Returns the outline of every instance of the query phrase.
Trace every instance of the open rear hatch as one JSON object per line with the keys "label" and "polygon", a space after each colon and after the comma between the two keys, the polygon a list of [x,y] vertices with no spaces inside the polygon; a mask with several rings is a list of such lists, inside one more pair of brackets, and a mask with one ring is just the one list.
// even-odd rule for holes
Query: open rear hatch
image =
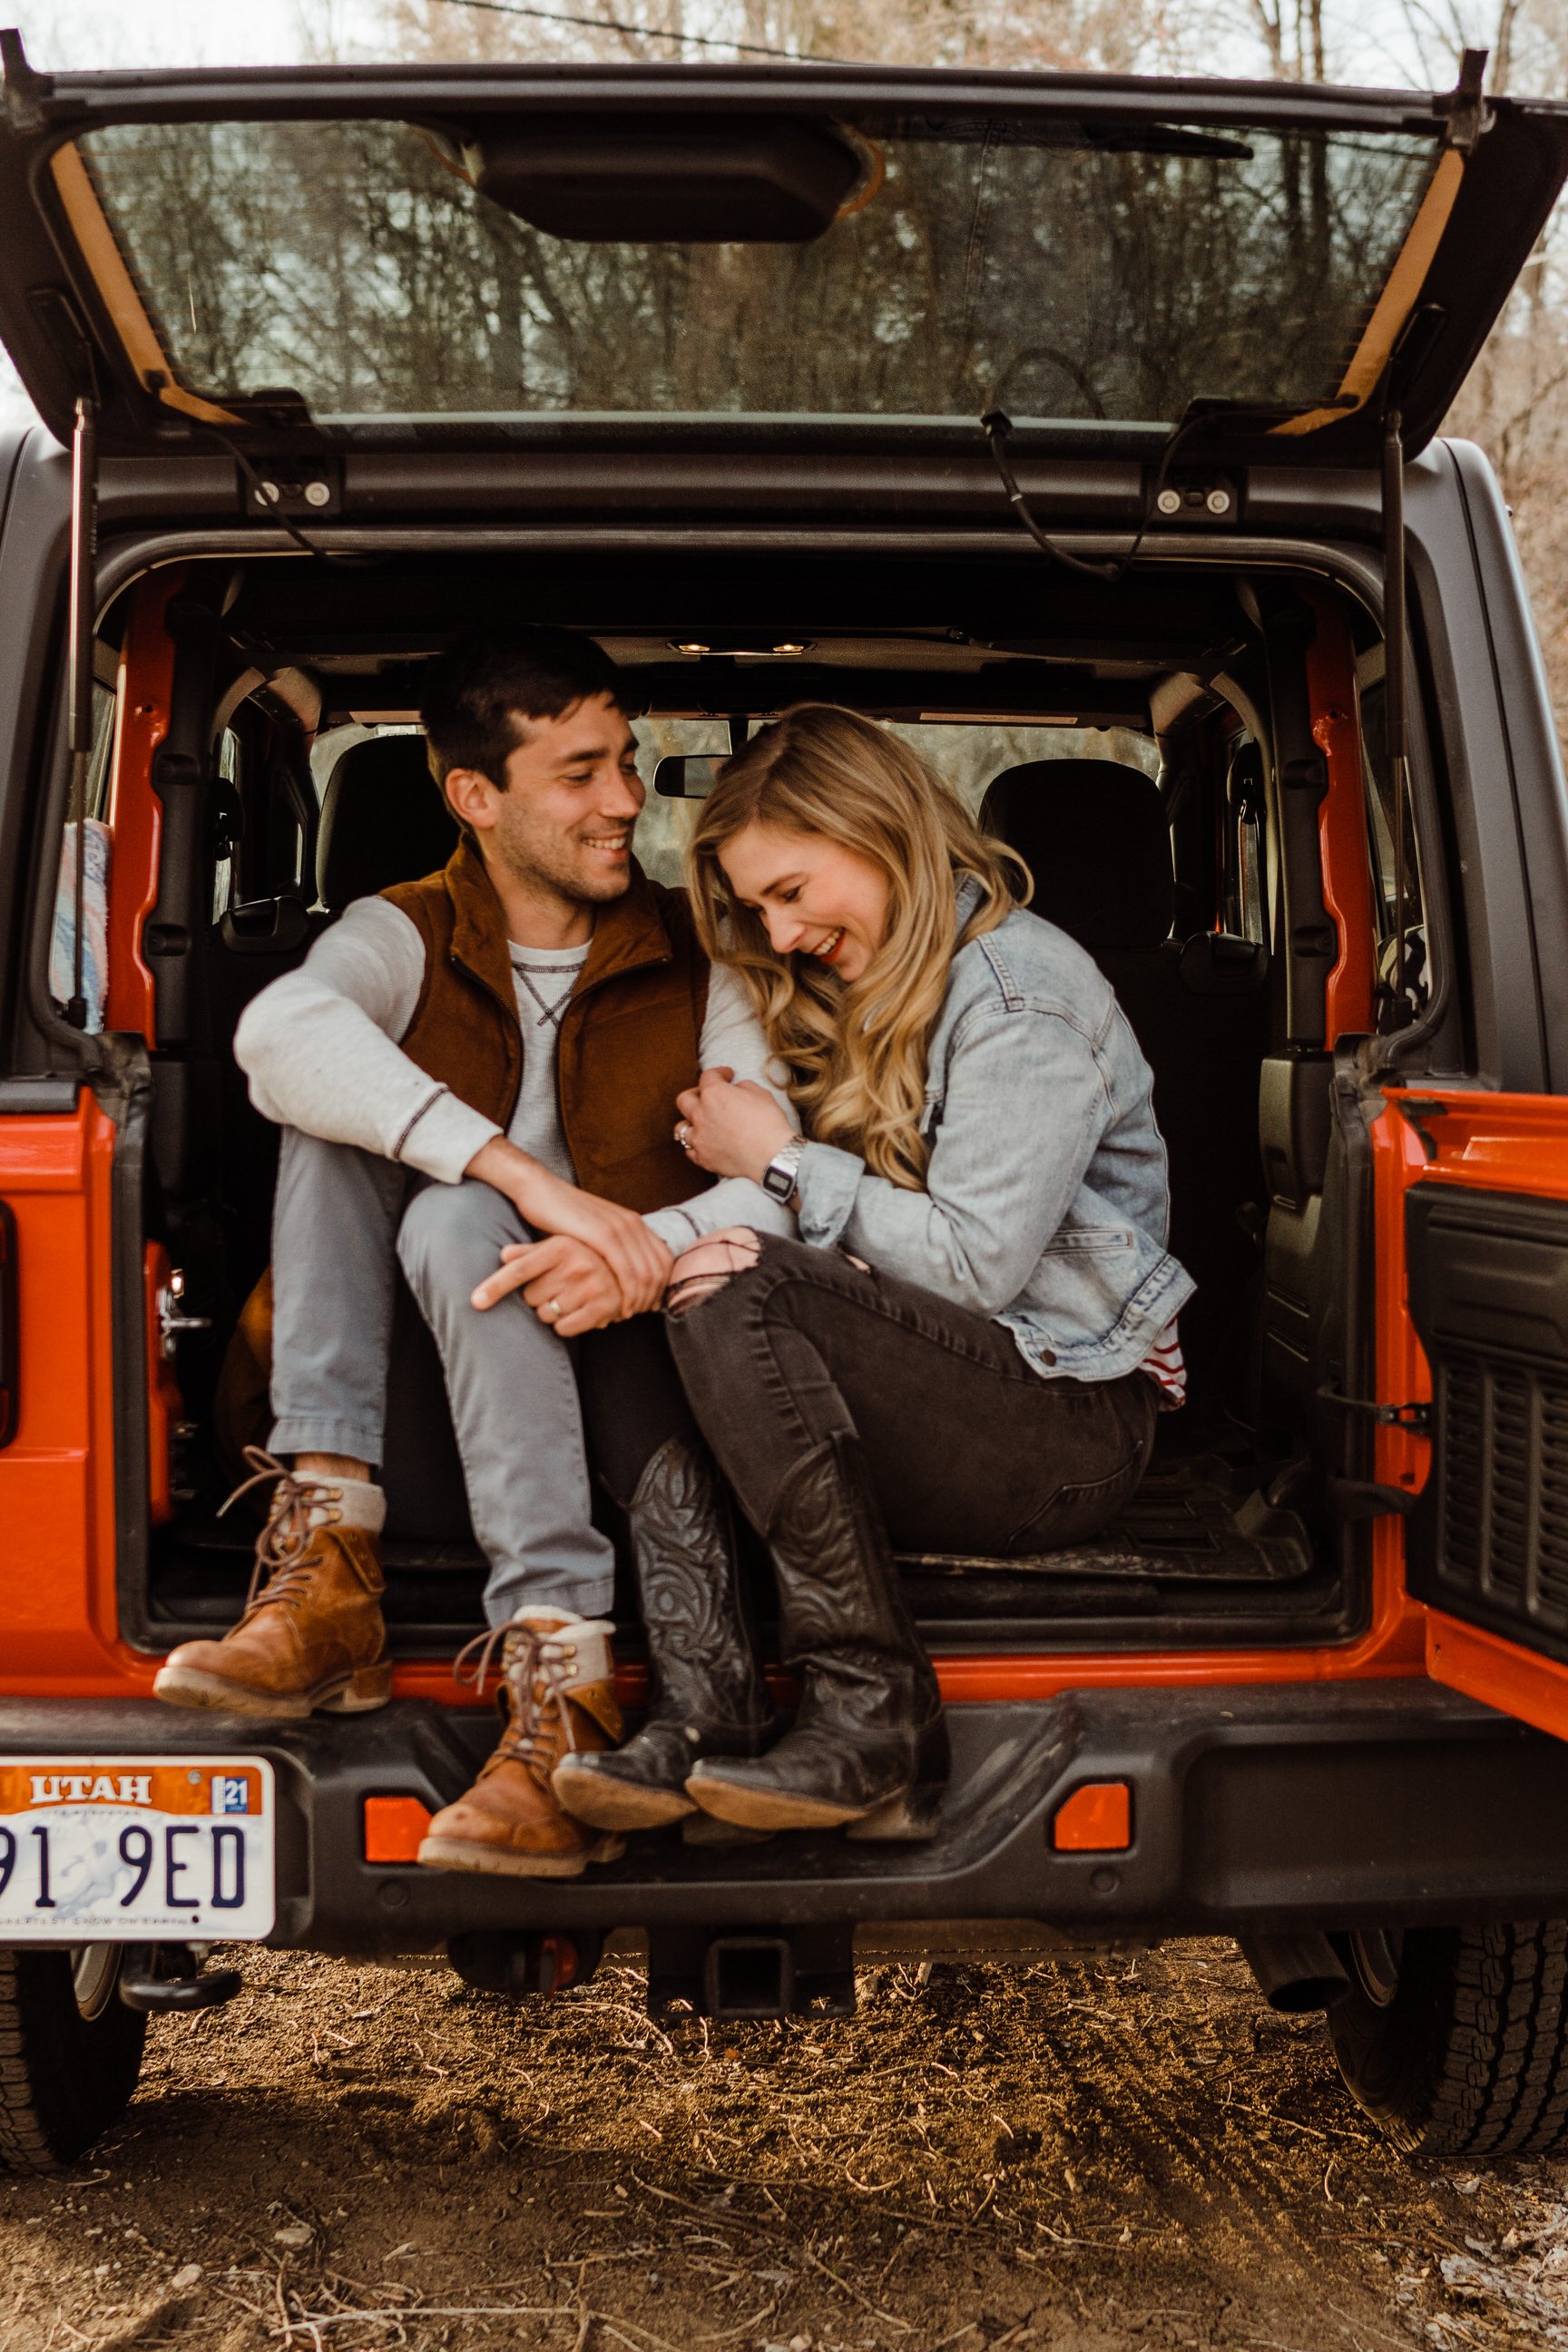
{"label": "open rear hatch", "polygon": [[[0,331],[45,418],[63,438],[77,398],[97,401],[106,451],[229,446],[327,453],[603,434],[637,421],[676,434],[953,441],[998,409],[1021,431],[1107,457],[1152,457],[1184,419],[1195,445],[1220,436],[1250,463],[1363,465],[1375,457],[1384,388],[1404,410],[1408,451],[1434,431],[1532,246],[1568,167],[1568,110],[1480,96],[1478,55],[1455,92],[1437,96],[1202,81],[824,67],[395,67],[64,75],[36,73],[5,33],[0,189],[9,234],[0,266]],[[324,512],[337,496],[330,469],[314,497]]]}

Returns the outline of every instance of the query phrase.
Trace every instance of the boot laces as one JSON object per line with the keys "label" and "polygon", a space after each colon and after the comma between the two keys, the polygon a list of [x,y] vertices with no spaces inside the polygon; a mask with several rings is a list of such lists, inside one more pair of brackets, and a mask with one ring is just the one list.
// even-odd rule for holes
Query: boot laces
{"label": "boot laces", "polygon": [[475,1656],[469,1680],[481,1695],[499,1650],[507,1726],[490,1764],[518,1759],[542,1783],[557,1760],[556,1734],[570,1752],[578,1746],[569,1699],[568,1678],[575,1679],[576,1643],[572,1627],[547,1630],[510,1622],[478,1636],[461,1650],[454,1664],[454,1679],[462,1682],[467,1663]]}
{"label": "boot laces", "polygon": [[243,1455],[254,1474],[236,1488],[218,1511],[220,1517],[250,1491],[270,1480],[277,1482],[268,1516],[256,1541],[254,1567],[245,1606],[247,1619],[259,1607],[302,1598],[308,1589],[313,1541],[318,1527],[336,1525],[342,1517],[334,1486],[291,1471],[259,1446],[247,1445]]}

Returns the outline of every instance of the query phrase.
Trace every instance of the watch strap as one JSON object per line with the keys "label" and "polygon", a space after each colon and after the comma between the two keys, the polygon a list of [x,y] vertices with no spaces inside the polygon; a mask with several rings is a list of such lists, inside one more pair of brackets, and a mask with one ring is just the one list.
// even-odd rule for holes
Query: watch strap
{"label": "watch strap", "polygon": [[784,1144],[770,1161],[761,1179],[762,1186],[771,1198],[786,1203],[795,1192],[800,1162],[805,1149],[805,1139],[795,1135]]}

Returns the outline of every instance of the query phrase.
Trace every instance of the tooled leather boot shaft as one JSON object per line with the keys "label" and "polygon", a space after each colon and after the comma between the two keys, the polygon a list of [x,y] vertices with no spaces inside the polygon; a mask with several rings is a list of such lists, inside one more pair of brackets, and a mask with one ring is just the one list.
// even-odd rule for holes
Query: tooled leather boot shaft
{"label": "tooled leather boot shaft", "polygon": [[750,1729],[771,1722],[772,1711],[746,1622],[729,1498],[707,1450],[683,1437],[668,1439],[647,1465],[630,1507],[629,1518],[645,1630],[656,1689],[649,1724],[689,1723],[709,1728]]}
{"label": "tooled leather boot shaft", "polygon": [[564,1756],[552,1783],[566,1811],[584,1822],[610,1830],[654,1827],[694,1811],[684,1787],[694,1763],[707,1755],[755,1756],[775,1730],[774,1716],[745,1621],[728,1494],[704,1448],[679,1436],[667,1441],[646,1465],[631,1505],[629,1517],[653,1687],[648,1717],[627,1746],[611,1754]]}
{"label": "tooled leather boot shaft", "polygon": [[795,1465],[778,1496],[769,1530],[780,1597],[784,1657],[800,1670],[803,1694],[794,1724],[774,1748],[755,1760],[702,1759],[687,1780],[687,1791],[704,1811],[732,1825],[755,1830],[847,1826],[852,1837],[913,1839],[935,1835],[951,1761],[937,1680],[899,1586],[897,1570],[858,1444],[843,1434],[816,1446]]}
{"label": "tooled leather boot shaft", "polygon": [[941,1711],[939,1685],[910,1615],[857,1440],[838,1433],[804,1456],[780,1491],[768,1533],[779,1588],[784,1658],[802,1673],[804,1686],[798,1726],[827,1719],[872,1732],[907,1729],[929,1722]]}

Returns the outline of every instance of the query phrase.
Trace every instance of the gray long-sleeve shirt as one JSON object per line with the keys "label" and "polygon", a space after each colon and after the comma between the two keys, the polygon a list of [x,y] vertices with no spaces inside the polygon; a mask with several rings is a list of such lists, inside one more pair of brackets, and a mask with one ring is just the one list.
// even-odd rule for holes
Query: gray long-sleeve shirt
{"label": "gray long-sleeve shirt", "polygon": [[[480,1148],[503,1130],[424,1072],[400,1048],[424,985],[425,949],[415,922],[385,898],[356,900],[315,943],[300,969],[272,982],[246,1008],[233,1046],[258,1109],[275,1122],[403,1162],[440,1182],[456,1183]],[[556,1073],[559,1019],[588,950],[537,950],[512,943],[511,957],[523,1050],[523,1077],[508,1139],[564,1181],[574,1181],[560,1121]],[[702,1066],[725,1066],[766,1086],[797,1124],[752,1009],[735,973],[713,967],[700,1048]],[[707,1233],[737,1223],[791,1236],[795,1218],[750,1181],[734,1177],[644,1220],[676,1252]]]}

